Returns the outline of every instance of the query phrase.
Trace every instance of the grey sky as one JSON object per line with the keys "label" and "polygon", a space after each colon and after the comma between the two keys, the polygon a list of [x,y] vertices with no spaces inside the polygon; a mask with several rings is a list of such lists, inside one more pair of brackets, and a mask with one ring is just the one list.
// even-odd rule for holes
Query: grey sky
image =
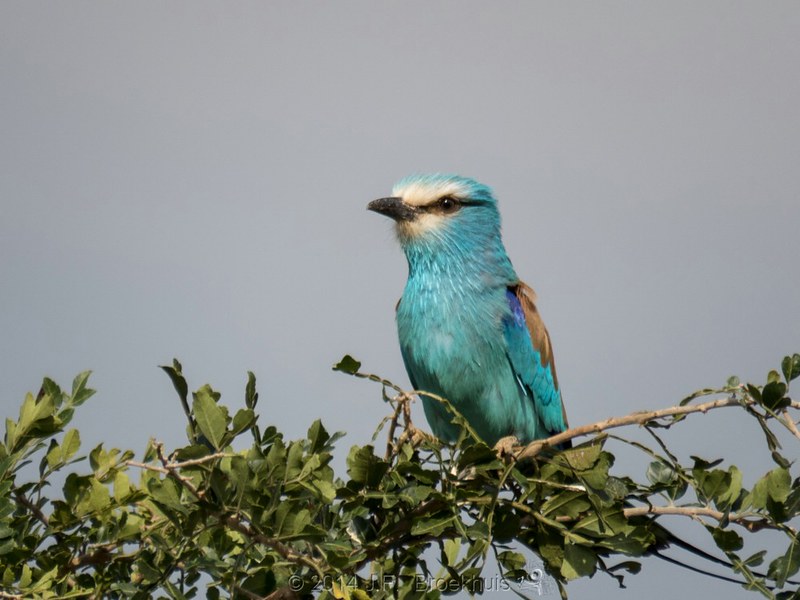
{"label": "grey sky", "polygon": [[[88,447],[100,441],[141,450],[150,435],[179,444],[185,423],[167,378],[154,367],[179,356],[194,389],[209,380],[229,403],[240,403],[248,368],[259,376],[262,418],[297,438],[317,416],[332,430],[348,430],[340,449],[366,441],[384,412],[379,387],[332,373],[329,365],[348,352],[370,369],[407,386],[395,338],[393,312],[407,273],[388,221],[364,210],[368,200],[387,194],[395,180],[414,171],[458,172],[493,186],[500,200],[506,244],[518,273],[537,290],[552,340],[572,424],[674,403],[696,388],[721,384],[732,372],[759,381],[787,353],[800,351],[798,260],[800,220],[800,4],[788,2],[608,2],[604,3],[484,2],[205,3],[2,2],[0,8],[0,411],[5,417],[46,374],[66,385],[77,372],[91,367],[99,394],[76,419]],[[730,415],[707,415],[682,426],[671,438],[686,455],[725,456],[746,469],[747,485],[772,466],[754,426]],[[569,586],[573,598],[755,597],[750,593],[649,561],[624,592],[603,576]],[[639,463],[620,458],[620,471]]]}

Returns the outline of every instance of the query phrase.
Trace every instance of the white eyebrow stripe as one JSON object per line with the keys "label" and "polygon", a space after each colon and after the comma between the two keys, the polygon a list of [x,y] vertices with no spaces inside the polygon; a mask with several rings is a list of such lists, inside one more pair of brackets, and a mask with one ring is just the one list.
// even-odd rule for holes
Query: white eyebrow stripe
{"label": "white eyebrow stripe", "polygon": [[434,185],[427,184],[423,182],[414,182],[400,186],[396,186],[392,192],[392,196],[401,197],[406,204],[417,207],[426,206],[445,196],[465,197],[469,191],[467,187],[454,181],[445,181]]}

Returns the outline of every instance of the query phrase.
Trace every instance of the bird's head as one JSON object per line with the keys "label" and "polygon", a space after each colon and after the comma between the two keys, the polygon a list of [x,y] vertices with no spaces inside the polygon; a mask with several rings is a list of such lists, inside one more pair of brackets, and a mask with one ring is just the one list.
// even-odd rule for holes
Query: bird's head
{"label": "bird's head", "polygon": [[396,221],[396,231],[400,242],[406,251],[421,248],[433,251],[460,248],[466,251],[500,243],[500,219],[496,202],[490,189],[477,181],[456,175],[430,174],[409,176],[398,182],[392,190],[392,196],[375,200],[368,204],[368,209],[390,217]]}

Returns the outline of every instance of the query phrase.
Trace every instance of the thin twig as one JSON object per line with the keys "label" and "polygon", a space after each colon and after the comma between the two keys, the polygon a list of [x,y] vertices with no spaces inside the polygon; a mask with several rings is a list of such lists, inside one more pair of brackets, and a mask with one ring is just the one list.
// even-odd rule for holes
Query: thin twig
{"label": "thin twig", "polygon": [[394,398],[395,403],[393,413],[390,419],[387,437],[387,445],[385,455],[385,461],[389,462],[397,447],[394,442],[395,434],[404,403],[406,402],[408,397],[404,392]]}
{"label": "thin twig", "polygon": [[137,461],[130,460],[126,461],[125,465],[131,467],[141,468],[141,469],[165,474],[169,474],[169,470],[163,467],[156,465],[148,463],[144,463]]}
{"label": "thin twig", "polygon": [[[671,506],[651,506],[632,507],[623,509],[624,515],[628,518],[650,514],[661,515],[680,515],[694,518],[704,516],[712,518],[720,522],[726,519],[730,522],[738,525],[751,532],[755,532],[764,529],[784,529],[774,525],[763,519],[754,519],[742,514],[727,514],[709,507]],[[796,535],[796,531],[792,527],[788,529]]]}
{"label": "thin twig", "polygon": [[180,470],[185,468],[202,465],[223,458],[233,456],[232,454],[219,452],[194,459],[177,462],[170,461],[165,455],[164,450],[164,444],[161,442],[155,442],[154,444],[161,466],[154,464],[130,460],[125,462],[126,466],[139,468],[164,474],[174,478],[198,499],[202,499],[205,493],[201,490],[198,490],[189,477],[180,474]]}
{"label": "thin twig", "polygon": [[15,495],[17,502],[29,510],[37,520],[47,527],[49,524],[49,518],[32,502],[21,492],[17,492]]}
{"label": "thin twig", "polygon": [[239,516],[228,515],[221,517],[225,524],[246,536],[250,539],[270,547],[276,551],[285,559],[295,563],[307,566],[314,570],[321,580],[324,576],[323,568],[316,561],[309,557],[298,553],[288,546],[279,541],[262,534],[242,520]]}
{"label": "thin twig", "polygon": [[[735,398],[729,397],[694,405],[675,406],[668,408],[652,411],[641,411],[620,417],[615,417],[594,423],[572,428],[543,440],[533,441],[516,454],[518,459],[533,458],[545,448],[554,447],[574,438],[599,432],[618,427],[637,424],[641,425],[651,421],[666,417],[685,415],[695,413],[705,413],[710,410],[727,407],[740,406],[744,403],[748,405],[755,404],[752,400],[742,400]],[[790,406],[794,408],[800,408],[800,403],[792,402]]]}
{"label": "thin twig", "polygon": [[797,425],[789,412],[788,408],[784,408],[782,412],[783,416],[786,421],[786,426],[793,434],[796,438],[800,439],[800,431],[797,426]]}
{"label": "thin twig", "polygon": [[[231,457],[235,454],[218,452],[214,454],[207,455],[203,457],[177,462],[172,462],[168,461],[164,467],[148,463],[144,463],[131,460],[125,462],[126,466],[139,468],[153,471],[168,474],[170,469],[181,469],[189,467],[201,465],[222,458]],[[156,443],[159,444],[164,445],[159,442]]]}
{"label": "thin twig", "polygon": [[[626,518],[649,515],[671,515],[686,516],[699,521],[699,517],[708,517],[720,522],[726,520],[739,526],[752,533],[765,529],[789,531],[792,535],[797,536],[797,532],[794,528],[772,524],[768,520],[755,518],[745,514],[727,514],[709,507],[677,506],[662,506],[648,505],[650,506],[632,507],[624,508],[622,512]],[[581,518],[567,515],[559,515],[554,517],[554,521],[561,523],[567,523],[575,521]],[[523,504],[513,503],[516,508],[523,508]],[[526,510],[530,515],[535,513],[530,510]]]}
{"label": "thin twig", "polygon": [[161,442],[157,442],[155,446],[158,457],[168,474],[176,480],[182,485],[193,495],[200,501],[205,496],[205,492],[197,489],[193,482],[187,477],[180,474],[179,468],[174,466],[164,453],[164,444]]}

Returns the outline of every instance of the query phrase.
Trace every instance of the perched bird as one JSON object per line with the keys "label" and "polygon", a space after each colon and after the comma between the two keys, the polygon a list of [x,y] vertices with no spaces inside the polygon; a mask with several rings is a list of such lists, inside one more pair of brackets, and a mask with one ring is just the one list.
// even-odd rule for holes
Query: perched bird
{"label": "perched bird", "polygon": [[[550,338],[535,304],[534,290],[519,280],[503,245],[497,203],[490,189],[475,180],[453,175],[410,175],[396,184],[391,196],[369,202],[368,209],[395,219],[397,236],[408,260],[409,276],[396,312],[400,348],[413,388],[445,397],[465,418],[478,435],[491,446],[510,435],[525,444],[566,430],[567,421],[555,368]],[[733,568],[731,564],[686,542],[653,522],[654,544],[647,552],[691,570],[735,583],[743,582],[695,567],[660,552],[672,544],[711,562]],[[435,436],[451,442],[460,434],[445,406],[422,395],[426,416]]]}
{"label": "perched bird", "polygon": [[[483,441],[491,445],[510,435],[525,444],[566,430],[567,422],[556,372],[550,338],[536,306],[534,290],[519,280],[502,242],[499,211],[491,189],[474,180],[454,175],[431,174],[409,176],[394,185],[392,196],[371,201],[368,209],[395,219],[398,238],[409,264],[408,279],[396,312],[399,341],[406,369],[414,388],[444,397],[460,412]],[[425,415],[436,437],[453,442],[460,433],[445,405],[423,395]]]}

